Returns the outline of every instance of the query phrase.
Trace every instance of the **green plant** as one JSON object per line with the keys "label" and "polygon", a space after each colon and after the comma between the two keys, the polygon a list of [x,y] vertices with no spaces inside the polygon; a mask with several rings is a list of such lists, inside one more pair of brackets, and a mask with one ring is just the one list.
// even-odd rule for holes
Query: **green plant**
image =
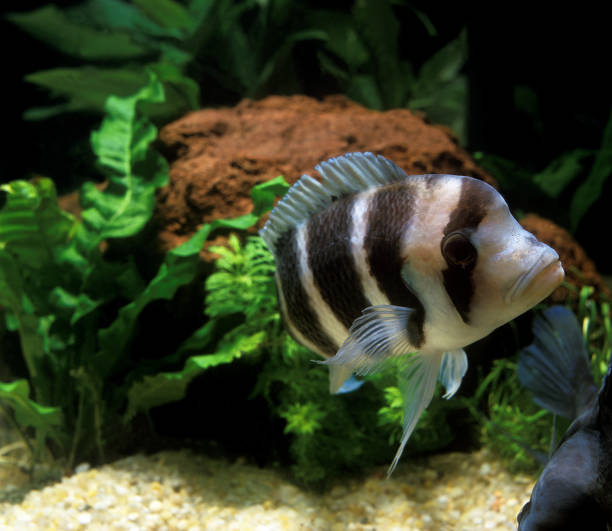
{"label": "green plant", "polygon": [[[563,420],[556,423],[551,413],[538,407],[533,401],[529,392],[520,385],[516,370],[516,362],[509,359],[495,361],[492,369],[482,380],[473,398],[465,401],[474,417],[480,421],[482,439],[485,445],[493,450],[504,459],[509,469],[515,472],[534,472],[543,462],[551,449],[551,439],[558,440],[569,424]],[[487,413],[483,413],[479,407],[484,399]]]}
{"label": "green plant", "polygon": [[[356,0],[350,14],[334,11],[315,11],[309,14],[309,20],[314,27],[321,28],[327,36],[317,54],[322,68],[339,82],[342,91],[351,98],[372,109],[385,109],[406,107],[426,113],[432,122],[448,125],[462,142],[466,141],[467,80],[461,71],[467,59],[467,40],[465,31],[435,54],[422,65],[417,74],[411,62],[400,56],[399,43],[400,24],[396,18],[390,1],[379,2],[366,0]],[[423,13],[415,10],[418,17],[428,28],[431,24]]]}
{"label": "green plant", "polygon": [[[537,201],[540,206],[538,212],[547,214],[574,233],[585,214],[594,203],[601,198],[604,184],[612,173],[612,110],[604,131],[599,150],[576,149],[562,154],[551,162],[541,171],[533,173],[518,163],[503,158],[480,152],[474,154],[475,160],[498,179],[504,191],[512,197],[518,209],[524,210]],[[560,201],[561,194],[582,177],[582,181],[573,191],[569,204]]]}
{"label": "green plant", "polygon": [[[194,280],[198,272],[199,254],[210,231],[220,227],[245,229],[254,224],[288,186],[278,178],[253,189],[254,212],[231,220],[220,220],[203,226],[192,238],[167,253],[153,279],[142,278],[129,254],[118,260],[109,260],[101,250],[103,243],[136,235],[152,216],[155,190],[168,181],[166,161],[149,146],[156,136],[156,128],[139,112],[140,103],[162,101],[163,88],[153,74],[148,85],[129,98],[110,97],[106,106],[107,114],[99,130],[92,133],[92,147],[107,174],[107,185],[101,189],[86,182],[81,192],[82,220],[59,209],[51,180],[15,181],[0,186],[6,201],[0,209],[0,299],[7,328],[18,333],[28,378],[0,384],[0,404],[12,412],[26,439],[33,429],[37,443],[32,449],[38,457],[48,441],[55,455],[68,456],[69,467],[79,458],[91,458],[93,453],[103,460],[105,437],[120,418],[127,423],[134,414],[183,396],[187,384],[195,375],[213,365],[229,362],[251,348],[241,336],[234,342],[220,342],[214,355],[193,355],[214,340],[215,321],[208,322],[180,345],[176,352],[147,363],[135,363],[132,357],[133,343],[138,336],[138,317],[152,301],[171,299],[179,288]],[[178,363],[185,367],[180,372],[166,372]]]}
{"label": "green plant", "polygon": [[27,13],[13,13],[7,17],[26,32],[83,65],[67,68],[57,68],[31,73],[25,79],[66,100],[58,105],[28,110],[26,116],[31,119],[42,119],[61,112],[86,110],[101,111],[109,94],[128,96],[146,82],[147,71],[154,71],[165,87],[166,102],[143,109],[154,119],[166,120],[200,106],[200,89],[206,87],[205,96],[209,97],[211,85],[220,87],[235,98],[260,96],[266,93],[271,82],[278,89],[282,87],[298,87],[297,79],[291,68],[291,51],[296,43],[303,40],[324,38],[322,32],[301,27],[300,5],[286,0],[271,0],[267,2],[222,0],[190,0],[182,3],[174,0],[135,1],[111,0],[87,0],[73,7],[60,9],[51,4]]}
{"label": "green plant", "polygon": [[578,292],[576,314],[581,325],[590,358],[594,379],[598,386],[602,381],[604,376],[607,372],[612,351],[612,322],[610,312],[610,301],[597,294],[594,288],[590,286],[584,286]]}
{"label": "green plant", "polygon": [[[463,399],[475,418],[481,422],[483,443],[494,449],[504,459],[512,470],[533,472],[543,465],[546,459],[571,422],[554,416],[549,412],[540,408],[533,401],[529,392],[520,385],[516,369],[516,362],[512,359],[496,360],[491,371],[482,380],[473,398]],[[592,287],[583,287],[577,292],[576,314],[581,325],[590,360],[595,382],[599,385],[608,369],[612,345],[612,323],[610,317],[610,303],[599,296]],[[484,400],[487,413],[481,411]],[[577,289],[569,286],[568,289]]]}
{"label": "green plant", "polygon": [[[432,121],[449,125],[464,142],[467,93],[467,82],[461,71],[467,57],[465,32],[433,56],[416,73],[411,63],[400,56],[399,43],[400,23],[394,14],[392,1],[356,0],[350,12],[324,9],[288,0],[242,0],[191,0],[184,2],[165,0],[127,2],[122,0],[87,0],[73,7],[60,9],[51,4],[31,12],[9,14],[8,18],[25,31],[82,65],[69,68],[61,67],[29,74],[26,79],[63,98],[64,103],[30,110],[25,115],[31,119],[41,119],[61,112],[87,110],[101,111],[105,100],[111,94],[125,96],[132,93],[146,81],[146,70],[155,71],[166,91],[166,102],[145,109],[154,119],[165,119],[199,107],[201,89],[204,101],[215,103],[221,92],[223,103],[244,97],[259,98],[267,94],[304,92],[302,67],[292,54],[296,44],[307,41],[309,53],[316,55],[321,69],[333,78],[349,97],[371,108],[384,109],[407,106],[427,113]],[[433,34],[435,30],[425,14],[412,7],[418,20]]]}

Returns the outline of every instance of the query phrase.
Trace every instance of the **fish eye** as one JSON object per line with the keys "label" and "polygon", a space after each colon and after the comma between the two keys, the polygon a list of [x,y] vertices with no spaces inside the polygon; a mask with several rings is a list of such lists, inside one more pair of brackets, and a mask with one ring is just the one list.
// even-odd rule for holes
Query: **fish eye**
{"label": "fish eye", "polygon": [[453,232],[445,237],[442,242],[442,253],[446,260],[451,264],[463,267],[466,267],[473,264],[476,260],[477,254],[476,250],[466,235],[460,232]]}

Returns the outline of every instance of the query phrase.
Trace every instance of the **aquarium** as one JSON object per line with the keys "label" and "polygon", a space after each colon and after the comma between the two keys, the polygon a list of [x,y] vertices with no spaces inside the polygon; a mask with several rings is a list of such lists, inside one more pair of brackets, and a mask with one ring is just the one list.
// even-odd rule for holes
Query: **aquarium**
{"label": "aquarium", "polygon": [[[395,1],[352,0],[333,5],[282,0],[77,0],[66,2],[8,2],[0,23],[6,46],[21,52],[6,54],[4,155],[0,175],[0,529],[517,529],[570,529],[588,513],[593,530],[609,527],[612,447],[609,376],[612,329],[610,314],[612,263],[606,250],[612,166],[612,101],[598,58],[606,44],[604,18],[595,12],[557,13],[558,21],[537,14]],[[588,458],[581,473],[569,481],[579,456]]]}

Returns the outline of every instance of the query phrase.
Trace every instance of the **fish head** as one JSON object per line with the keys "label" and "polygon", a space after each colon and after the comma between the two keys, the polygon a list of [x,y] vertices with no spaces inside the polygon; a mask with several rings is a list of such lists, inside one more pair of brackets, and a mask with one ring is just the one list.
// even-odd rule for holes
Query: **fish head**
{"label": "fish head", "polygon": [[[459,230],[460,236],[447,235],[442,243],[443,251],[448,261],[448,254],[459,260],[471,257],[470,252],[475,254],[472,278],[474,289],[472,308],[470,315],[471,324],[485,328],[495,328],[530,309],[549,295],[564,279],[564,271],[557,252],[524,229],[512,215],[506,203],[496,191],[496,195],[488,204],[485,215],[476,228],[463,235]],[[461,236],[467,238],[473,247],[473,252],[461,240]]]}

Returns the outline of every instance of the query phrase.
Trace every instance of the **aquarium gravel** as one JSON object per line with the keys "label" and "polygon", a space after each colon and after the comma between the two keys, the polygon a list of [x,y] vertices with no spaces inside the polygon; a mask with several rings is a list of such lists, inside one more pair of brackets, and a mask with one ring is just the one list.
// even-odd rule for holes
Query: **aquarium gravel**
{"label": "aquarium gravel", "polygon": [[[262,469],[239,460],[232,463],[182,451],[165,451],[150,456],[136,455],[96,469],[81,464],[78,472],[56,484],[29,493],[20,504],[0,503],[0,529],[123,530],[298,530],[449,530],[516,529],[516,513],[528,499],[534,480],[530,477],[510,474],[499,461],[485,451],[469,454],[452,453],[404,461],[390,479],[386,479],[384,466],[371,470],[369,475],[340,481],[322,494],[304,490],[291,483],[286,472],[277,468]],[[9,487],[7,478],[3,478],[3,490]]]}

